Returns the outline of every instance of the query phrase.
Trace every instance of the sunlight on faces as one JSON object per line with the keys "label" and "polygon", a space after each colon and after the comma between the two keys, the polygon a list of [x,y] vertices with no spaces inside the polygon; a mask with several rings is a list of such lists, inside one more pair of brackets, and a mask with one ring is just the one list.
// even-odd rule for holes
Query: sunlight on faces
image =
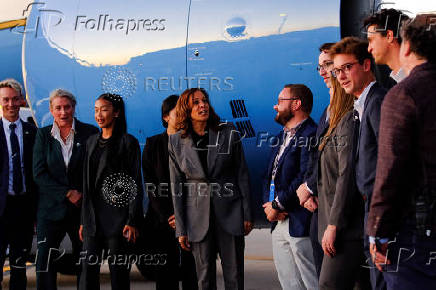
{"label": "sunlight on faces", "polygon": [[331,54],[325,53],[327,52],[322,51],[319,56],[319,67],[320,65],[319,73],[320,75],[323,79],[327,87],[330,88],[331,86],[331,76],[330,72],[333,67],[333,61],[330,55]]}
{"label": "sunlight on faces", "polygon": [[98,99],[95,103],[95,119],[97,123],[100,128],[109,128],[113,126],[114,124],[115,118],[117,118],[119,113],[114,111],[114,108],[111,102],[101,98],[102,99]]}
{"label": "sunlight on faces", "polygon": [[71,127],[72,126],[75,109],[72,104],[70,100],[66,97],[60,96],[53,99],[51,104],[50,107],[50,111],[55,121],[59,128],[67,127]]}
{"label": "sunlight on faces", "polygon": [[284,126],[294,115],[293,115],[291,107],[294,101],[296,101],[297,100],[292,100],[295,98],[291,92],[292,91],[288,88],[283,88],[278,97],[278,99],[277,103],[274,107],[274,109],[277,113],[275,117],[275,121],[280,124]]}
{"label": "sunlight on faces", "polygon": [[[333,57],[334,63],[334,68],[335,70],[339,69],[342,72],[337,73],[336,77],[339,82],[341,86],[348,94],[352,94],[355,96],[359,96],[362,92],[364,90],[366,75],[370,70],[370,59],[365,59],[363,64],[361,65],[353,54],[338,54]],[[352,64],[348,71],[345,68],[346,66]]]}
{"label": "sunlight on faces", "polygon": [[3,117],[9,121],[12,122],[16,121],[19,117],[19,113],[20,107],[23,103],[24,100],[22,96],[14,89],[6,87],[2,88],[0,88],[0,104],[2,108]]}
{"label": "sunlight on faces", "polygon": [[393,38],[392,31],[387,31],[387,35],[383,36],[377,29],[376,25],[369,26],[367,31],[368,47],[368,52],[372,54],[372,55],[375,60],[376,64],[386,64],[387,60],[387,55],[389,51],[389,44],[390,44],[389,40]]}
{"label": "sunlight on faces", "polygon": [[200,91],[195,91],[193,95],[190,98],[189,102],[191,109],[191,120],[193,121],[204,122],[208,120],[209,116],[209,102],[202,92]]}

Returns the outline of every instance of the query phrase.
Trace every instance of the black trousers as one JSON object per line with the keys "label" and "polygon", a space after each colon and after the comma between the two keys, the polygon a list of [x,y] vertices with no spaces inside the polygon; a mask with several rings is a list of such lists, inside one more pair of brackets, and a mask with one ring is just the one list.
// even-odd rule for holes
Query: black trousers
{"label": "black trousers", "polygon": [[53,290],[57,289],[57,273],[59,269],[61,259],[65,254],[65,249],[59,249],[60,245],[67,233],[72,243],[73,257],[72,266],[77,276],[77,280],[78,282],[80,277],[79,256],[82,244],[78,236],[79,224],[79,209],[74,209],[63,219],[58,221],[54,221],[39,219],[37,225],[37,239],[38,243],[37,248],[36,270],[37,286],[37,290]]}
{"label": "black trousers", "polygon": [[324,253],[318,239],[318,210],[315,210],[313,214],[311,219],[310,230],[310,238],[313,250],[314,264],[315,262],[316,271],[319,279],[321,271],[322,263],[324,257]]}
{"label": "black trousers", "polygon": [[[26,289],[27,282],[26,273],[26,263],[32,245],[33,233],[33,225],[34,221],[33,212],[29,206],[29,198],[25,195],[19,196],[7,196],[6,207],[3,215],[0,219],[0,266],[3,268],[6,256],[6,251],[9,246],[9,254],[10,276],[9,289],[14,290],[22,290]],[[0,273],[0,290],[2,289],[1,283],[3,279],[3,269]]]}
{"label": "black trousers", "polygon": [[[182,250],[179,245],[178,240],[175,236],[174,230],[170,228],[168,224],[160,224],[153,227],[153,231],[148,231],[152,236],[149,244],[151,249],[151,254],[161,256],[165,263],[156,265],[154,266],[156,271],[156,290],[179,290],[179,281],[182,280],[182,286],[183,290],[194,290],[198,289],[195,262],[192,253]],[[146,252],[150,252],[148,248]]]}
{"label": "black trousers", "polygon": [[100,267],[103,262],[107,262],[110,270],[111,284],[111,290],[126,290],[130,289],[130,272],[131,264],[135,259],[135,254],[129,254],[129,249],[130,246],[122,235],[113,237],[107,237],[97,233],[96,236],[84,236],[83,250],[81,253],[80,262],[82,266],[82,271],[79,288],[81,290],[100,290]]}

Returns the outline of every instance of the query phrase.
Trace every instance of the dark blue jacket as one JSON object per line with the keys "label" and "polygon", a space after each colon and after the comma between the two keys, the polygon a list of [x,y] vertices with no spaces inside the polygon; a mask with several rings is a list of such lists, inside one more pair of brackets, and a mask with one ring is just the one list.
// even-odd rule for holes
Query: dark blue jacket
{"label": "dark blue jacket", "polygon": [[[303,180],[306,171],[309,158],[312,149],[310,145],[315,137],[317,126],[315,122],[309,117],[301,126],[298,130],[288,146],[285,149],[278,163],[277,171],[274,182],[277,195],[280,203],[288,213],[289,217],[289,232],[292,237],[301,237],[309,235],[311,212],[300,206],[296,191]],[[275,158],[278,153],[281,143],[273,148],[264,182],[264,202],[269,201],[269,191],[273,167]],[[279,140],[283,141],[283,130],[278,136]],[[276,224],[273,222],[272,228],[273,230]]]}
{"label": "dark blue jacket", "polygon": [[378,146],[378,140],[380,121],[381,104],[387,91],[376,82],[369,91],[365,101],[364,108],[360,125],[359,135],[357,144],[356,169],[356,182],[359,192],[364,195],[367,204],[366,209],[367,209],[370,202],[375,180]]}
{"label": "dark blue jacket", "polygon": [[[29,206],[33,212],[36,210],[35,203],[36,205],[36,189],[33,181],[32,166],[32,150],[35,140],[36,128],[31,124],[20,120],[23,128],[23,150],[24,174],[27,194],[29,197]],[[0,217],[2,216],[6,205],[6,200],[9,184],[9,156],[6,138],[4,132],[3,123],[0,117],[0,173]]]}

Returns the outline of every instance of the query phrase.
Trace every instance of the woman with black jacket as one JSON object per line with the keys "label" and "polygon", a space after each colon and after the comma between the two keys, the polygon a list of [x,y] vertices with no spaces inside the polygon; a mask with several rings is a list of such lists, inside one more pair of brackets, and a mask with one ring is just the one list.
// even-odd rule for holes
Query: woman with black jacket
{"label": "woman with black jacket", "polygon": [[136,241],[138,224],[142,217],[142,189],[140,159],[141,158],[139,144],[136,138],[126,132],[126,120],[123,100],[119,95],[111,94],[102,94],[95,103],[95,120],[101,129],[101,133],[91,136],[87,142],[84,166],[83,195],[81,225],[79,234],[84,244],[81,258],[82,266],[82,274],[80,284],[80,289],[99,289],[99,273],[102,260],[107,259],[110,268],[112,289],[130,289],[129,270],[132,256],[128,253],[129,244]]}

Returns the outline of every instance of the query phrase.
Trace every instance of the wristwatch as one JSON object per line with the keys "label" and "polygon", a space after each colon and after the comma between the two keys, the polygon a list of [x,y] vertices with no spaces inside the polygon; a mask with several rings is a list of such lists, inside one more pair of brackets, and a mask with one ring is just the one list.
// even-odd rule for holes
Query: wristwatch
{"label": "wristwatch", "polygon": [[282,211],[282,210],[279,206],[278,202],[274,199],[273,201],[272,199],[271,205],[273,209],[280,211]]}

